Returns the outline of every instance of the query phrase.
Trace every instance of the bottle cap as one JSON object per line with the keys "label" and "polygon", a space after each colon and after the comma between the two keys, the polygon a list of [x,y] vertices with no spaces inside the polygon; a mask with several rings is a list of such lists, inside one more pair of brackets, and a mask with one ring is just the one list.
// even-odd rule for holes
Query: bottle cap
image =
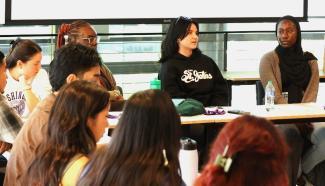
{"label": "bottle cap", "polygon": [[180,139],[181,147],[182,150],[196,150],[197,148],[197,142],[194,140],[190,138],[184,137],[186,138],[182,138]]}
{"label": "bottle cap", "polygon": [[151,82],[150,80],[150,88],[153,89],[161,89],[161,82],[158,78],[154,78]]}

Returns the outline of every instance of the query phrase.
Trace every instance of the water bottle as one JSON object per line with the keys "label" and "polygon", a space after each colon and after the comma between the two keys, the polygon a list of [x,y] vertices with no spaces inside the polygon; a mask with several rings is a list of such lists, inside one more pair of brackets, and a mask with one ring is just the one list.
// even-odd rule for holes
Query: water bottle
{"label": "water bottle", "polygon": [[192,186],[198,174],[198,157],[197,144],[195,140],[188,138],[181,138],[180,142],[181,144],[181,148],[179,154],[179,159],[181,171],[182,178],[186,185],[188,186]]}
{"label": "water bottle", "polygon": [[267,84],[265,88],[265,107],[267,111],[268,111],[274,108],[274,103],[275,93],[275,89],[273,85],[271,79]]}
{"label": "water bottle", "polygon": [[150,89],[161,89],[161,82],[158,78],[154,78],[154,79],[150,81]]}

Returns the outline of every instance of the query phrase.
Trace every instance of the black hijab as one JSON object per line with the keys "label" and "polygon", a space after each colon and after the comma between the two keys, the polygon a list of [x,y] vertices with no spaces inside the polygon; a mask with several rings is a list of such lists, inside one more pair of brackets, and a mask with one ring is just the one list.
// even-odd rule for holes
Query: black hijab
{"label": "black hijab", "polygon": [[280,62],[279,64],[281,73],[282,89],[283,92],[288,92],[288,103],[300,103],[303,97],[303,93],[306,89],[309,83],[311,76],[311,69],[308,62],[309,60],[318,59],[312,54],[308,52],[303,52],[301,44],[301,31],[300,26],[298,22],[294,17],[290,16],[285,16],[280,18],[276,24],[276,36],[279,23],[284,20],[288,20],[292,22],[296,27],[297,32],[297,36],[296,43],[292,47],[288,48],[283,48],[280,44],[276,47],[275,51],[279,57]]}

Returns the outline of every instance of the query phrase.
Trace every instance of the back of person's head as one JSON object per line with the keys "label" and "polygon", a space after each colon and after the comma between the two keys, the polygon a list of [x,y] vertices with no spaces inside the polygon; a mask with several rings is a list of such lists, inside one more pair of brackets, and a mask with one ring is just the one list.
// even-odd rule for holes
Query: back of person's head
{"label": "back of person's head", "polygon": [[31,40],[27,39],[19,39],[19,38],[11,42],[11,47],[7,56],[6,57],[7,68],[11,69],[17,65],[17,61],[20,60],[24,63],[31,59],[34,55],[40,52],[42,52],[42,50],[38,44]]}
{"label": "back of person's head", "polygon": [[[247,185],[252,186],[275,186],[288,186],[288,180],[286,171],[287,147],[284,140],[272,123],[271,123],[265,119],[247,115],[237,118],[225,125],[218,135],[211,148],[209,160],[201,173],[201,175],[196,181],[196,186],[235,186]],[[228,170],[224,162],[226,162],[227,158],[231,158],[232,162]],[[223,164],[221,161],[217,161],[218,157],[222,157]]]}
{"label": "back of person's head", "polygon": [[70,74],[74,74],[80,77],[87,71],[96,66],[100,66],[101,61],[100,57],[98,53],[95,49],[78,44],[68,44],[56,50],[54,57],[50,64],[49,73],[49,77],[50,83],[53,89],[53,91],[57,91],[66,83],[66,79]]}
{"label": "back of person's head", "polygon": [[4,54],[0,51],[0,93],[3,93],[6,85],[7,83],[6,67],[5,58]]}
{"label": "back of person's head", "polygon": [[56,99],[54,103],[49,117],[48,132],[49,139],[62,145],[66,145],[67,147],[75,143],[76,148],[80,148],[80,153],[87,154],[94,148],[96,141],[94,136],[87,125],[87,118],[93,118],[101,111],[109,106],[109,93],[105,89],[94,83],[82,80],[78,80],[70,83],[63,87]]}
{"label": "back of person's head", "polygon": [[4,57],[5,57],[3,52],[1,50],[0,53],[0,67],[4,62]]}
{"label": "back of person's head", "polygon": [[76,43],[76,39],[82,34],[82,28],[92,28],[91,24],[83,20],[78,20],[74,21],[70,24],[63,23],[60,27],[58,31],[57,44],[57,48],[61,48],[63,45],[68,44],[65,42],[72,43]]}
{"label": "back of person's head", "polygon": [[[161,57],[159,61],[159,62],[163,62],[177,53],[179,49],[178,40],[181,40],[185,38],[189,33],[190,28],[193,23],[196,26],[198,30],[197,30],[199,33],[199,23],[194,20],[190,18],[181,16],[176,19],[175,19],[171,22],[165,37],[161,45]],[[200,51],[197,47],[194,51]]]}
{"label": "back of person's head", "polygon": [[180,119],[168,94],[159,90],[145,90],[134,94],[129,98],[124,108],[123,113],[113,134],[112,138],[108,147],[100,150],[90,162],[86,173],[79,182],[79,185],[161,185],[165,183],[167,185],[181,185],[181,180],[179,173],[179,167],[178,154],[180,146],[179,139]]}
{"label": "back of person's head", "polygon": [[47,131],[47,135],[45,135],[44,140],[37,149],[35,158],[32,162],[28,170],[27,183],[41,183],[41,185],[59,185],[61,179],[65,168],[68,163],[75,155],[80,154],[87,155],[94,151],[96,147],[96,139],[89,125],[89,118],[94,118],[103,110],[109,106],[109,94],[105,89],[93,83],[86,81],[78,80],[65,85],[61,90],[54,103],[50,113]]}

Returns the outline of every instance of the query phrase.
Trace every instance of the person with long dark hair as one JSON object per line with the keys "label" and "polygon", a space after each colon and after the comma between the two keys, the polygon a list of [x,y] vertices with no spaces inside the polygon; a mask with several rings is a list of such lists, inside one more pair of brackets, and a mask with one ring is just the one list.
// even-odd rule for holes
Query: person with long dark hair
{"label": "person with long dark hair", "polygon": [[9,103],[17,112],[21,117],[27,118],[32,111],[39,102],[51,93],[51,86],[49,82],[49,78],[47,72],[41,68],[42,50],[40,46],[35,42],[31,40],[27,39],[19,39],[19,38],[11,42],[11,47],[6,57],[7,73],[8,80],[7,85],[5,89],[4,95],[7,99]]}
{"label": "person with long dark hair", "polygon": [[36,154],[23,178],[24,185],[75,185],[83,166],[88,162],[88,156],[96,149],[96,143],[102,136],[106,127],[108,126],[107,117],[109,109],[109,95],[107,91],[101,87],[93,83],[86,81],[78,80],[66,85],[60,92],[57,97],[51,110],[48,123],[47,132],[42,143],[36,148]]}
{"label": "person with long dark hair", "polygon": [[168,94],[159,90],[146,90],[133,94],[127,101],[122,115],[118,122],[117,128],[114,131],[110,142],[107,147],[104,147],[100,150],[92,157],[78,183],[78,185],[138,185],[144,186],[155,185],[181,185],[180,167],[178,158],[178,154],[180,147],[179,135],[180,125],[180,118]]}
{"label": "person with long dark hair", "polygon": [[[161,64],[161,68],[159,73],[159,77],[161,81],[161,89],[169,93],[172,98],[189,98],[197,100],[203,103],[204,106],[222,106],[229,105],[229,94],[226,80],[223,77],[215,61],[202,53],[198,47],[199,41],[199,24],[193,19],[181,16],[171,22],[165,37],[161,45],[161,57],[159,61]],[[208,147],[211,142],[217,133],[217,126],[190,126],[186,127],[182,127],[182,136],[190,137],[197,141],[200,155],[200,165],[204,161]]]}
{"label": "person with long dark hair", "polygon": [[[264,88],[270,79],[275,88],[275,104],[292,103],[300,103],[315,102],[317,98],[319,83],[319,71],[316,57],[312,53],[303,51],[301,43],[301,29],[298,21],[293,16],[285,16],[280,18],[276,24],[276,36],[279,44],[275,49],[265,54],[262,58],[260,64],[260,78]],[[311,137],[312,133],[320,136],[316,139],[321,139],[321,132],[313,131],[313,125],[310,123],[301,123],[294,125],[295,124],[279,125],[280,130],[283,132],[291,149],[288,164],[288,172],[290,185],[295,186],[296,184],[301,157],[309,150],[313,143],[318,143],[313,148],[321,146],[322,140],[314,141]],[[308,172],[318,163],[325,160],[325,154],[321,155],[319,151],[316,151],[320,155],[313,156],[309,159]],[[288,92],[288,99],[284,99],[283,92]],[[306,169],[305,163],[303,163],[302,170]]]}
{"label": "person with long dark hair", "polygon": [[199,39],[199,24],[192,19],[180,16],[171,23],[161,46],[161,57],[159,61],[161,65],[159,76],[161,80],[161,85],[162,89],[169,93],[172,98],[190,98],[195,99],[203,103],[204,106],[229,105],[228,100],[229,95],[228,94],[227,84],[215,62],[209,57],[203,54],[198,47]]}
{"label": "person with long dark hair", "polygon": [[15,185],[19,186],[25,184],[22,181],[22,175],[27,169],[32,159],[34,159],[36,149],[43,141],[44,137],[47,133],[48,122],[50,111],[53,105],[57,95],[62,87],[67,84],[77,80],[85,80],[100,85],[99,75],[100,77],[100,58],[98,53],[95,49],[78,44],[69,44],[59,49],[56,50],[53,60],[50,64],[49,73],[50,82],[54,92],[39,103],[29,117],[18,134],[14,142],[7,168],[6,169],[5,181],[4,185]]}
{"label": "person with long dark hair", "polygon": [[[63,23],[60,27],[58,31],[57,44],[57,49],[69,43],[78,43],[90,47],[97,49],[98,39],[99,37],[91,24],[83,20],[76,20],[69,24]],[[121,110],[124,102],[123,97],[116,84],[116,82],[112,73],[106,65],[102,63],[101,66],[101,84],[110,92],[112,105],[112,110]]]}
{"label": "person with long dark hair", "polygon": [[279,186],[288,186],[288,180],[285,163],[286,164],[288,148],[282,136],[273,125],[272,123],[263,118],[246,115],[237,118],[226,124],[217,137],[211,147],[209,160],[202,171],[200,175],[195,182],[195,186]]}
{"label": "person with long dark hair", "polygon": [[[5,151],[9,151],[11,149],[13,141],[14,141],[23,124],[23,121],[14,109],[8,105],[6,98],[1,94],[3,93],[7,82],[6,67],[5,58],[4,54],[0,51],[0,106],[0,162],[1,166],[2,166],[6,165],[7,161],[5,157],[2,155]],[[3,183],[4,175],[5,174],[0,172],[0,185],[4,184]]]}

